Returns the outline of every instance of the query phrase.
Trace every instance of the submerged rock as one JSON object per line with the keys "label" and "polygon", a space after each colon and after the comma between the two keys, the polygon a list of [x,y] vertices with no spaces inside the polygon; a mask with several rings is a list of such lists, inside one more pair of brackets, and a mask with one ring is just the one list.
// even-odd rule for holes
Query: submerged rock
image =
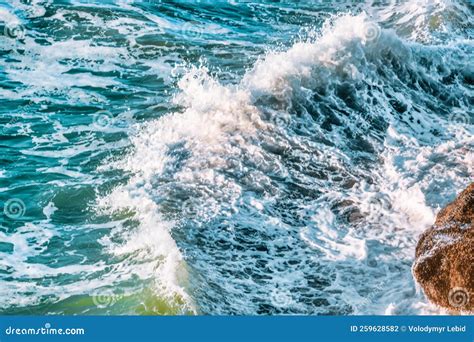
{"label": "submerged rock", "polygon": [[474,312],[474,182],[460,194],[457,199],[446,207],[438,214],[435,224],[421,235],[416,250],[416,257],[413,269],[414,276],[423,289],[427,297],[434,303],[451,311],[459,312],[463,311]]}

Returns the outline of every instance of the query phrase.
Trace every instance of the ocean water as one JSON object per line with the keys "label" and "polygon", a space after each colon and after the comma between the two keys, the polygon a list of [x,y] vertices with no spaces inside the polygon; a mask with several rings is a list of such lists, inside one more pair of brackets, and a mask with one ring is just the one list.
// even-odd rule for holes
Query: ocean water
{"label": "ocean water", "polygon": [[0,314],[294,314],[329,315],[368,314],[435,314],[444,313],[429,303],[414,282],[411,271],[418,235],[433,223],[436,213],[474,179],[474,29],[474,5],[468,0],[358,1],[156,1],[0,0],[0,309]]}

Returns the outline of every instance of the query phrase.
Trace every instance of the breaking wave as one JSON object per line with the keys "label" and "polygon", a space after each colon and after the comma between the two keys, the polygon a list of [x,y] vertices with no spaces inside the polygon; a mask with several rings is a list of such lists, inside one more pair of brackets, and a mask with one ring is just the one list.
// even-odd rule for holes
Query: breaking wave
{"label": "breaking wave", "polygon": [[[237,85],[223,85],[203,66],[190,68],[178,83],[179,89],[173,102],[183,109],[143,125],[132,139],[134,151],[116,166],[134,174],[128,184],[118,188],[105,200],[114,209],[133,208],[141,224],[128,244],[138,247],[137,240],[163,256],[166,270],[175,273],[184,267],[188,274],[186,288],[202,313],[224,314],[301,313],[309,314],[412,313],[428,310],[416,290],[410,270],[417,237],[433,220],[436,209],[453,197],[453,189],[461,188],[473,174],[472,84],[474,71],[468,62],[472,54],[471,41],[442,46],[427,46],[399,38],[394,31],[383,29],[365,14],[340,16],[327,22],[318,37],[297,42],[287,51],[269,53],[248,70]],[[168,279],[161,272],[157,279]]]}

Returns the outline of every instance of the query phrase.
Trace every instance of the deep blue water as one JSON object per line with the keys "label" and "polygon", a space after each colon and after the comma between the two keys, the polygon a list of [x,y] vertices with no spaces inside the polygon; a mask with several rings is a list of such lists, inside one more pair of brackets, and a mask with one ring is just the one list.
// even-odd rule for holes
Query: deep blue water
{"label": "deep blue water", "polygon": [[362,3],[351,1],[95,1],[0,1],[0,207],[0,314],[431,314],[441,312],[426,301],[410,274],[418,235],[432,223],[437,212],[474,178],[473,53],[473,5],[465,0],[369,1]]}

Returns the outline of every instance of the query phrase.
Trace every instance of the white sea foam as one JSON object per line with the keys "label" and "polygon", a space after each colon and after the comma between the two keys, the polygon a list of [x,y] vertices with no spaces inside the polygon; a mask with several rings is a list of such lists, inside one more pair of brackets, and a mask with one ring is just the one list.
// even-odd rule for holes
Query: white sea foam
{"label": "white sea foam", "polygon": [[[370,125],[366,118],[357,116],[339,117],[343,125],[326,132],[312,122],[309,113],[278,120],[301,101],[310,99],[315,89],[324,88],[329,91],[325,101],[336,104],[342,103],[331,90],[342,83],[378,87],[391,79],[380,79],[376,68],[383,68],[387,54],[423,77],[423,66],[418,70],[415,53],[422,48],[400,40],[393,32],[383,30],[362,14],[358,16],[344,16],[327,26],[315,42],[298,42],[286,52],[269,54],[255,65],[237,86],[222,86],[208,74],[206,68],[193,69],[178,83],[181,91],[176,97],[176,103],[184,108],[183,112],[171,114],[146,125],[133,140],[134,150],[127,160],[117,164],[135,175],[128,185],[118,189],[106,200],[116,208],[133,207],[142,225],[129,243],[139,247],[141,241],[154,244],[153,253],[162,254],[166,264],[177,266],[180,259],[178,247],[187,255],[194,253],[198,257],[187,261],[208,281],[221,281],[221,295],[233,298],[226,306],[208,302],[198,283],[190,288],[202,311],[252,313],[258,312],[258,304],[274,285],[290,290],[296,286],[306,286],[313,296],[322,296],[341,311],[348,304],[354,313],[415,313],[421,297],[416,293],[410,270],[417,235],[432,223],[437,207],[445,203],[453,188],[437,184],[437,178],[461,188],[468,180],[468,174],[462,171],[473,167],[458,157],[472,142],[472,125],[459,135],[458,127],[433,113],[423,113],[425,123],[431,116],[452,140],[448,142],[408,125],[394,114],[388,98],[383,92],[357,94],[358,98],[377,99],[379,104],[373,107],[373,120],[378,115],[389,123],[381,145],[380,135],[367,135],[368,143],[381,152],[376,170],[353,168],[353,154],[342,131],[347,127],[356,132],[365,125]],[[191,196],[195,217],[186,217],[186,207],[179,206],[179,213],[200,228],[199,232],[210,240],[230,238],[222,226],[231,224],[234,239],[239,237],[239,229],[251,224],[252,230],[273,236],[270,240],[254,241],[272,251],[289,244],[291,252],[280,254],[254,254],[253,259],[242,258],[242,262],[231,262],[235,272],[230,275],[221,267],[214,271],[208,258],[224,254],[228,260],[239,255],[234,248],[216,251],[195,242],[177,241],[177,247],[169,235],[176,229],[192,229],[187,233],[197,237],[188,222],[168,221],[157,213],[162,211],[159,203],[165,203],[174,196],[184,196],[183,201]],[[322,194],[317,200],[292,200],[296,215],[288,224],[278,211],[278,203],[286,203],[285,185],[276,181],[275,176],[302,182]],[[347,189],[337,180],[321,181],[304,173],[298,174],[272,151],[288,151],[312,166],[330,167],[325,173],[337,172],[342,180],[353,180],[355,185]],[[247,262],[266,261],[280,276],[269,275],[266,283],[242,280]],[[308,278],[323,270],[335,276],[327,288],[308,288]],[[346,223],[333,211],[347,201],[346,207],[359,213]],[[329,312],[303,304],[305,299],[295,294],[296,309],[305,312]],[[311,127],[313,137],[296,135],[294,129],[301,122]],[[298,266],[298,271],[278,266],[293,259],[313,261]],[[410,106],[412,100],[393,88],[393,95]],[[423,165],[431,159],[441,164],[424,173]],[[432,155],[444,149],[453,150],[440,160]],[[315,138],[321,135],[333,143],[334,149]],[[443,166],[449,160],[456,165],[453,172]],[[250,196],[251,207],[242,207],[242,201]],[[437,197],[432,191],[433,186],[444,190]],[[376,39],[367,36],[368,29],[375,30]],[[176,276],[167,277],[160,272],[158,278],[176,280]],[[257,268],[249,272],[255,276],[263,273]],[[178,270],[170,266],[166,271],[173,275]],[[245,291],[251,292],[247,300],[240,298]],[[457,135],[450,134],[451,129],[457,129]],[[232,246],[236,240],[226,240]],[[363,294],[370,293],[369,301]]]}

